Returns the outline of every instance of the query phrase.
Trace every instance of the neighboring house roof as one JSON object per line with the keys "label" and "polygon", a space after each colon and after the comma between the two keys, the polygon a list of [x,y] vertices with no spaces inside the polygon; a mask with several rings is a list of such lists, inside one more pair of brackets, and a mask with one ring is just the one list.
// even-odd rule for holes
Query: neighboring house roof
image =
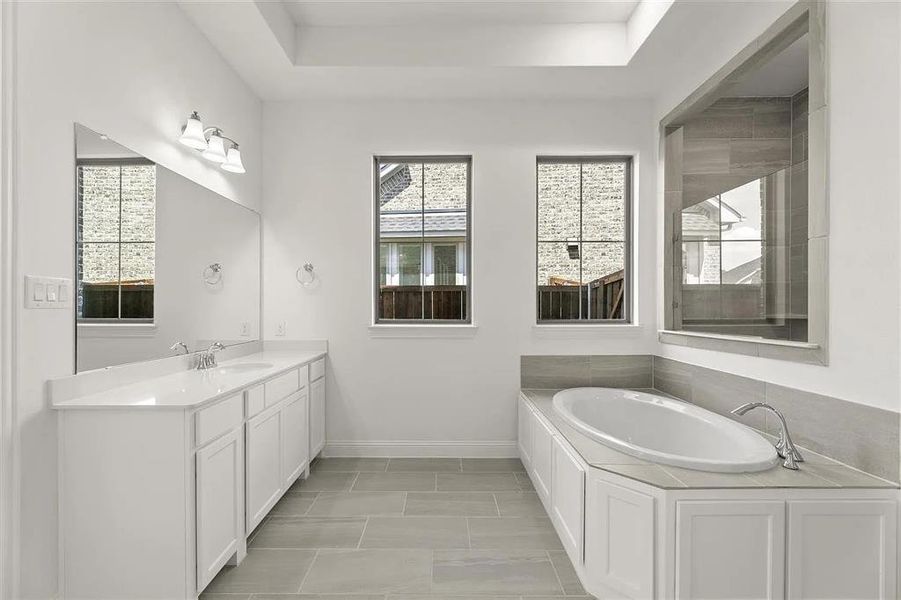
{"label": "neighboring house roof", "polygon": [[403,237],[418,236],[423,230],[430,237],[448,237],[465,235],[467,227],[466,210],[448,210],[422,213],[414,212],[382,213],[380,217],[380,237]]}
{"label": "neighboring house roof", "polygon": [[380,207],[394,198],[410,185],[411,181],[411,175],[407,164],[400,163],[384,163],[380,165],[379,176]]}
{"label": "neighboring house roof", "polygon": [[722,282],[725,284],[759,284],[761,281],[761,258],[757,257],[728,271],[723,271],[722,276]]}

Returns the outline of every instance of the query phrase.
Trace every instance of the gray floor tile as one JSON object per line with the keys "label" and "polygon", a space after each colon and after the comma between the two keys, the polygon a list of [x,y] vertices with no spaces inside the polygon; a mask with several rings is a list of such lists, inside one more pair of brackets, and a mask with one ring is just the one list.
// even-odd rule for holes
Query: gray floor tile
{"label": "gray floor tile", "polygon": [[371,517],[368,522],[360,546],[362,548],[396,548],[461,549],[469,548],[469,539],[466,519],[462,517]]}
{"label": "gray floor tile", "polygon": [[520,490],[527,491],[535,491],[534,486],[530,478],[527,473],[515,473],[516,480]]}
{"label": "gray floor tile", "polygon": [[250,549],[241,565],[237,567],[227,566],[217,575],[205,590],[207,594],[224,592],[233,593],[292,593],[298,590],[317,553],[313,550],[299,549],[260,549]]}
{"label": "gray floor tile", "polygon": [[359,516],[382,515],[399,515],[403,514],[406,492],[367,492],[355,491],[353,492],[322,492],[313,504],[308,513],[309,516]]}
{"label": "gray floor tile", "polygon": [[318,496],[318,492],[292,492],[285,494],[282,498],[271,510],[270,515],[287,516],[301,516],[305,515]]}
{"label": "gray floor tile", "polygon": [[337,472],[315,471],[305,480],[298,480],[290,489],[291,492],[300,491],[349,491],[353,483],[357,476],[356,472]]}
{"label": "gray floor tile", "polygon": [[432,583],[432,593],[441,594],[512,594],[535,595],[562,595],[562,589],[547,553],[543,551],[504,551],[500,550],[482,551],[435,550]]}
{"label": "gray floor tile", "polygon": [[569,557],[565,551],[562,550],[558,551],[549,551],[548,553],[566,595],[584,596],[586,593],[581,583]]}
{"label": "gray floor tile", "polygon": [[352,491],[435,491],[435,473],[407,472],[394,472],[392,473],[360,473]]}
{"label": "gray floor tile", "polygon": [[431,552],[420,550],[363,549],[359,550],[328,550],[320,551],[301,588],[302,593],[326,593],[330,594],[407,592],[426,593],[430,592],[430,576],[432,564]]}
{"label": "gray floor tile", "polygon": [[384,472],[388,463],[388,458],[350,457],[335,457],[331,458],[322,458],[318,460],[313,464],[312,469],[315,472],[321,471],[338,472]]}
{"label": "gray floor tile", "polygon": [[251,600],[385,600],[385,594],[299,594],[254,594]]}
{"label": "gray floor tile", "polygon": [[226,593],[204,593],[199,596],[199,600],[251,600],[251,593],[240,593],[236,594]]}
{"label": "gray floor tile", "polygon": [[408,492],[404,515],[413,516],[499,516],[494,496],[491,492]]}
{"label": "gray floor tile", "polygon": [[439,594],[420,595],[412,594],[389,594],[386,600],[520,600],[520,596],[516,595],[503,596],[474,594],[453,595]]}
{"label": "gray floor tile", "polygon": [[425,457],[423,458],[391,458],[388,464],[387,471],[392,472],[461,472],[461,458],[443,458]]}
{"label": "gray floor tile", "polygon": [[438,491],[508,491],[520,489],[520,485],[514,473],[438,473]]}
{"label": "gray floor tile", "polygon": [[366,518],[286,517],[275,517],[269,519],[250,544],[253,548],[357,548],[366,523]]}
{"label": "gray floor tile", "polygon": [[506,549],[510,550],[539,549],[543,550],[556,549],[562,549],[559,539],[548,517],[513,517],[511,518],[470,518],[469,523],[471,544],[473,549]]}
{"label": "gray floor tile", "polygon": [[462,470],[465,472],[520,472],[524,471],[524,466],[519,458],[462,458]]}
{"label": "gray floor tile", "polygon": [[494,494],[497,502],[500,516],[505,517],[544,517],[548,515],[536,492],[523,491],[521,492],[497,492]]}

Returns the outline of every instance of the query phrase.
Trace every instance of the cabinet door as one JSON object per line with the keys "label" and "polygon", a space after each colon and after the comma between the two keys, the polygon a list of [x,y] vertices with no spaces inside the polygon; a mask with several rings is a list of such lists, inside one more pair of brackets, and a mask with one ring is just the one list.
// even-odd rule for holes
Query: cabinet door
{"label": "cabinet door", "polygon": [[574,563],[581,564],[584,558],[583,549],[584,515],[585,481],[586,470],[582,463],[559,437],[553,437],[552,499],[552,516],[560,527],[561,539]]}
{"label": "cabinet door", "polygon": [[242,531],[241,524],[243,513],[243,485],[242,474],[243,448],[240,429],[235,431],[196,451],[196,543],[197,589],[201,592],[236,551]]}
{"label": "cabinet door", "polygon": [[321,452],[325,444],[326,425],[325,420],[325,403],[326,397],[325,382],[325,378],[323,377],[313,382],[310,386],[310,457],[313,458]]}
{"label": "cabinet door", "polygon": [[788,596],[793,599],[881,599],[896,598],[896,518],[897,504],[893,501],[790,501],[788,507]]}
{"label": "cabinet door", "polygon": [[283,481],[281,464],[283,428],[281,406],[275,406],[247,422],[246,435],[246,504],[247,533],[251,533],[280,497],[283,490]]}
{"label": "cabinet door", "polygon": [[539,496],[549,511],[551,507],[551,492],[553,465],[553,435],[551,430],[537,414],[533,413],[531,419],[532,453],[531,457],[533,482]]}
{"label": "cabinet door", "polygon": [[520,457],[526,469],[531,468],[531,420],[532,410],[523,398],[518,398],[518,444]]}
{"label": "cabinet door", "polygon": [[648,599],[654,597],[655,535],[655,499],[651,496],[605,481],[597,475],[592,475],[587,485],[586,497],[585,552],[585,571],[598,585],[598,589],[609,589],[628,599]]}
{"label": "cabinet door", "polygon": [[785,551],[785,504],[781,501],[681,501],[677,503],[676,526],[676,599],[714,598],[719,600],[740,599],[784,599]]}
{"label": "cabinet door", "polygon": [[309,457],[309,430],[307,418],[308,410],[308,396],[306,388],[290,397],[282,407],[282,420],[283,430],[282,434],[283,448],[282,458],[284,489],[288,488],[301,474],[306,469]]}

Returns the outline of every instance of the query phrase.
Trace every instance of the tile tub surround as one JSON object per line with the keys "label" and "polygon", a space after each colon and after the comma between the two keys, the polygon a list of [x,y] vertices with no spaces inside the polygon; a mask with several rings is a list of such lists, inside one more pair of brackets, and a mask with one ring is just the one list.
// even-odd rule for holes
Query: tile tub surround
{"label": "tile tub surround", "polygon": [[[772,404],[784,414],[795,442],[808,449],[860,470],[894,482],[899,482],[899,436],[901,432],[901,414],[778,385],[653,355],[574,355],[570,356],[521,356],[521,389],[551,390],[589,386],[630,388],[660,392],[734,419],[730,411],[744,402],[764,401]],[[772,435],[778,435],[778,423],[762,411],[752,411],[738,421]]]}
{"label": "tile tub surround", "polygon": [[680,468],[657,464],[614,450],[584,435],[569,425],[553,410],[552,399],[557,390],[533,390],[523,389],[520,395],[537,410],[557,429],[588,465],[663,489],[768,488],[898,488],[897,484],[867,474],[799,446],[806,459],[799,471],[790,471],[780,466],[759,473],[713,473]]}
{"label": "tile tub surround", "polygon": [[[333,600],[450,600],[478,595],[485,600],[520,600],[524,597],[587,598],[552,526],[518,459],[451,459],[323,458],[313,463],[311,479],[297,482],[250,537],[247,560],[237,567],[225,567],[200,598],[204,600],[281,597],[297,594],[309,599],[318,594]],[[442,482],[453,482],[454,491],[441,491]],[[373,492],[372,487],[395,489]],[[431,482],[426,491],[422,481]]]}
{"label": "tile tub surround", "polygon": [[[653,362],[654,388],[683,400],[731,418],[730,410],[745,402],[762,401],[772,404],[784,414],[794,441],[805,448],[830,457],[860,470],[895,482],[899,481],[899,433],[901,429],[901,415],[894,412],[782,386],[655,356]],[[775,418],[755,416],[753,411],[742,422],[773,435],[779,435],[779,425]]]}

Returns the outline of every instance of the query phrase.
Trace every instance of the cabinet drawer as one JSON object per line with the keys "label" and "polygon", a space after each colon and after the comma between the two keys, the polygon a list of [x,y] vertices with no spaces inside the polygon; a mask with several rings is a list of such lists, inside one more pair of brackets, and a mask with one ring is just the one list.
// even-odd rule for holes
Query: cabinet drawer
{"label": "cabinet drawer", "polygon": [[276,377],[264,384],[265,390],[265,406],[269,407],[274,405],[283,399],[300,389],[300,373],[299,369],[295,369]]}
{"label": "cabinet drawer", "polygon": [[213,439],[241,425],[244,417],[244,411],[242,394],[238,394],[220,401],[197,412],[195,416],[195,435],[196,445],[200,446]]}
{"label": "cabinet drawer", "polygon": [[325,376],[325,359],[323,358],[313,362],[310,366],[310,381],[314,381]]}
{"label": "cabinet drawer", "polygon": [[262,385],[258,385],[251,388],[246,391],[246,412],[248,419],[262,411],[265,407],[264,386]]}

